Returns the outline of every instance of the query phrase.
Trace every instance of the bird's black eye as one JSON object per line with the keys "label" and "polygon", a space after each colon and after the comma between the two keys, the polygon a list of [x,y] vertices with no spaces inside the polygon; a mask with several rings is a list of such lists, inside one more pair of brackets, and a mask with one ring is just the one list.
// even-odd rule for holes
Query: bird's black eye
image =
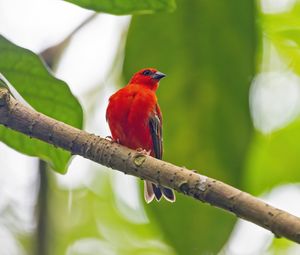
{"label": "bird's black eye", "polygon": [[145,72],[144,70],[142,74],[147,76],[152,74],[153,73],[149,70],[145,70]]}

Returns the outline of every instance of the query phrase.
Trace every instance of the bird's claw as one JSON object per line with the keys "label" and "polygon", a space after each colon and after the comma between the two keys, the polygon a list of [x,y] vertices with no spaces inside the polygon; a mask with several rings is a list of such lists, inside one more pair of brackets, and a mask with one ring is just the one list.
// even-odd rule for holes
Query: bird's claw
{"label": "bird's claw", "polygon": [[140,154],[146,155],[150,155],[151,151],[150,150],[148,151],[142,148],[137,148],[136,151]]}
{"label": "bird's claw", "polygon": [[115,139],[117,140],[113,139],[113,137],[111,136],[107,136],[104,138],[112,143],[119,143],[117,144],[121,143],[119,141],[119,139]]}

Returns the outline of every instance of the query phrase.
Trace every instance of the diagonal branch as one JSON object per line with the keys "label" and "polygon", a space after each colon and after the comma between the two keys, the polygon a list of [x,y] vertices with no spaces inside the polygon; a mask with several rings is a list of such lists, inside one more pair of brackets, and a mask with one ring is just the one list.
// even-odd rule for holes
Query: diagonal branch
{"label": "diagonal branch", "polygon": [[46,116],[28,107],[23,105],[12,97],[6,89],[0,88],[0,124],[12,129],[62,148],[70,152],[75,155],[79,155],[116,170],[169,187],[177,191],[201,201],[226,210],[231,212],[239,217],[254,223],[273,232],[278,237],[285,237],[300,244],[300,220],[299,218],[279,209],[272,207],[261,200],[224,183],[199,174],[195,172],[152,157],[145,155],[112,142],[100,137],[75,128]]}

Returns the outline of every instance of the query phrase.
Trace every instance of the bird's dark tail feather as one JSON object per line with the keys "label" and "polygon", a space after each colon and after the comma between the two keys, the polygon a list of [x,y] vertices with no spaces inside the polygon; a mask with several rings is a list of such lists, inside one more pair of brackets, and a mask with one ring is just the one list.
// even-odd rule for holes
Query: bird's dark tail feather
{"label": "bird's dark tail feather", "polygon": [[173,190],[165,187],[160,187],[153,183],[148,181],[145,181],[144,186],[144,196],[147,203],[150,203],[154,198],[158,201],[160,201],[163,196],[167,201],[171,202],[175,202],[176,198]]}

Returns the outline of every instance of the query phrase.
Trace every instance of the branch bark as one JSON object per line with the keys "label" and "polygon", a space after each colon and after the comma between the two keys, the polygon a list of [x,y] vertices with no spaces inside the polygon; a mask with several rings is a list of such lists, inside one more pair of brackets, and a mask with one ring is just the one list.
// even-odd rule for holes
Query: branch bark
{"label": "branch bark", "polygon": [[75,155],[79,155],[116,170],[122,171],[123,173],[139,177],[170,188],[201,201],[226,210],[233,213],[238,217],[245,219],[273,232],[278,237],[284,237],[300,244],[300,218],[292,215],[284,211],[271,206],[263,201],[222,182],[197,173],[182,167],[176,166],[170,163],[145,155],[112,142],[105,139],[70,126],[39,113],[15,100],[6,89],[0,88],[0,124],[12,129],[62,148],[68,151]]}

